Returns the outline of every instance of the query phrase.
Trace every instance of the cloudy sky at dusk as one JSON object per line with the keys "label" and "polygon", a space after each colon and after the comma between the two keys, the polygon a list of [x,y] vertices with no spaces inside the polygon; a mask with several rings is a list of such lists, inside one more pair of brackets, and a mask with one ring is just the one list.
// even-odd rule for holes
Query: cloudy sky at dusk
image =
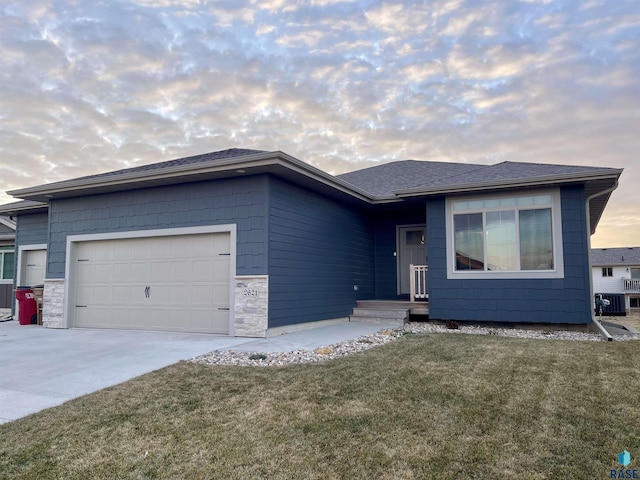
{"label": "cloudy sky at dusk", "polygon": [[494,164],[505,160],[625,168],[619,189],[614,193],[593,240],[593,246],[640,246],[640,72],[640,6],[637,1],[542,0],[538,1],[435,0],[431,1],[253,0],[205,1],[195,0],[3,0],[0,9],[0,204],[14,200],[3,191],[233,147],[280,150],[334,174],[395,160],[414,159]]}

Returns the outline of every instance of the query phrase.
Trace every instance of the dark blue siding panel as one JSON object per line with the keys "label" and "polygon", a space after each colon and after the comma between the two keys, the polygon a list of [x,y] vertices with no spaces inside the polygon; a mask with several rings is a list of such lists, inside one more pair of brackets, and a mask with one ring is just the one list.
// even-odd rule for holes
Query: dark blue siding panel
{"label": "dark blue siding panel", "polygon": [[244,178],[199,182],[172,186],[141,189],[115,193],[56,200],[51,203],[50,242],[48,256],[48,278],[64,278],[66,243],[67,235],[74,235],[228,224],[237,224],[237,275],[266,274],[267,268],[266,235],[265,231],[267,176],[251,176]]}
{"label": "dark blue siding panel", "polygon": [[397,277],[397,256],[393,254],[397,251],[396,234],[398,225],[411,225],[426,224],[425,207],[413,209],[404,208],[399,210],[375,214],[373,220],[375,240],[375,299],[385,300],[398,298]]}
{"label": "dark blue siding panel", "polygon": [[273,177],[270,181],[269,210],[269,328],[300,323],[344,317],[350,315],[357,299],[373,298],[373,249],[372,230],[366,215],[336,201]]}
{"label": "dark blue siding panel", "polygon": [[448,280],[446,266],[445,199],[428,201],[427,209],[429,260],[430,318],[445,320],[449,319],[473,321],[533,322],[579,324],[590,324],[591,310],[588,259],[588,246],[584,191],[582,187],[568,187],[561,190],[562,207],[564,264],[565,277],[561,279],[471,280]]}
{"label": "dark blue siding panel", "polygon": [[17,217],[16,226],[16,252],[18,246],[23,245],[48,244],[48,213],[38,213],[36,214],[22,214]]}

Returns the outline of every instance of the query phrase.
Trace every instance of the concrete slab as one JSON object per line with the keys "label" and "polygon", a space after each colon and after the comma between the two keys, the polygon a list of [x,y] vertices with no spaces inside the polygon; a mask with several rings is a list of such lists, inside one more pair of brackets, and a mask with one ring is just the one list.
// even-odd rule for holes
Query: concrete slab
{"label": "concrete slab", "polygon": [[211,335],[98,329],[49,329],[36,325],[21,326],[17,321],[0,323],[0,424],[64,403],[74,398],[126,381],[132,378],[184,360],[216,350],[275,352],[312,349],[369,334],[385,328],[385,325],[354,322],[331,325],[265,339],[242,338]]}
{"label": "concrete slab", "polygon": [[636,330],[631,327],[603,320],[601,323],[610,334],[613,335],[633,336],[639,334]]}

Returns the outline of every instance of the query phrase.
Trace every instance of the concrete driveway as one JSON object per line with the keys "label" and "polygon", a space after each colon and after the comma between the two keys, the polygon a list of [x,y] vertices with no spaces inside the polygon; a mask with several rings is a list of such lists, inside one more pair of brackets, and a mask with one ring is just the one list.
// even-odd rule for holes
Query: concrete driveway
{"label": "concrete driveway", "polygon": [[50,407],[56,406],[79,396],[126,381],[132,378],[193,357],[216,350],[229,350],[268,352],[311,349],[376,332],[385,326],[365,323],[346,323],[331,325],[265,339],[242,338],[210,335],[97,329],[49,329],[35,325],[20,326],[16,320],[0,323],[0,423],[4,423]]}

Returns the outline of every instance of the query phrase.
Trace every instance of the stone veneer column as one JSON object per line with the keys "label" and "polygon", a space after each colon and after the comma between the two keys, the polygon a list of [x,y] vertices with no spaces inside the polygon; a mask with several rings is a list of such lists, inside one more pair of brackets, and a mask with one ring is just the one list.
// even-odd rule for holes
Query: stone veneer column
{"label": "stone veneer column", "polygon": [[48,328],[65,328],[64,323],[64,293],[65,288],[64,279],[45,279],[44,282],[42,322],[44,326]]}
{"label": "stone veneer column", "polygon": [[268,326],[268,275],[256,275],[254,276],[235,276],[235,311],[234,336],[265,338]]}

